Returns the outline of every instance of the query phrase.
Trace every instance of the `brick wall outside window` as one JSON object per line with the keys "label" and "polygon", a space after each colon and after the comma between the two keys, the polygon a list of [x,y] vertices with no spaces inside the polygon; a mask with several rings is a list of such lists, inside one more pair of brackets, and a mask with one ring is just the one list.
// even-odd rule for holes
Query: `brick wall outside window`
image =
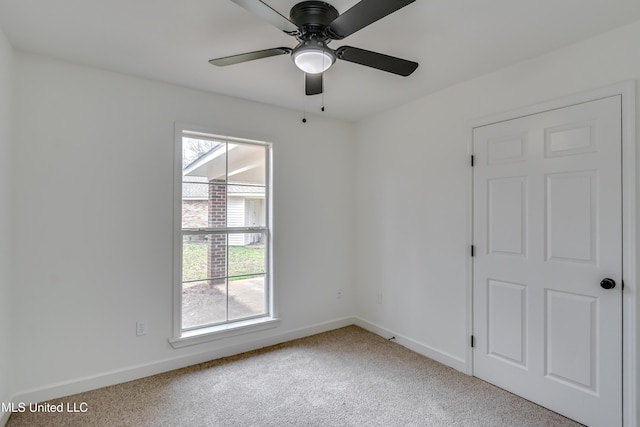
{"label": "brick wall outside window", "polygon": [[[212,280],[212,285],[224,284],[227,273],[227,237],[224,233],[219,235],[211,235],[208,244],[208,277],[217,279]],[[227,219],[227,191],[226,182],[223,178],[210,181],[209,189],[209,228],[216,228],[225,227]]]}

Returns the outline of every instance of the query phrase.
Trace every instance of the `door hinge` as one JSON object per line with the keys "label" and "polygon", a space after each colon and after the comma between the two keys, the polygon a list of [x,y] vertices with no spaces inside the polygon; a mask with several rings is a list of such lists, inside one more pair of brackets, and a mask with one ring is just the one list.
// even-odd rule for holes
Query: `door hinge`
{"label": "door hinge", "polygon": [[625,287],[624,280],[621,280],[621,290],[624,290]]}
{"label": "door hinge", "polygon": [[471,245],[471,257],[474,257],[475,255],[475,246],[473,245]]}
{"label": "door hinge", "polygon": [[475,163],[475,156],[473,155],[471,155],[471,167],[474,167]]}
{"label": "door hinge", "polygon": [[475,338],[472,334],[471,336],[470,343],[472,348],[475,348]]}

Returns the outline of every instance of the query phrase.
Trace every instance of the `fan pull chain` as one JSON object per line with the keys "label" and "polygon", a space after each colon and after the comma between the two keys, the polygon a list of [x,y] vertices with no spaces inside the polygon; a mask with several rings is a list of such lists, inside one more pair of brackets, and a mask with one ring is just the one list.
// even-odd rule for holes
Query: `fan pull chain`
{"label": "fan pull chain", "polygon": [[[306,116],[306,95],[303,99],[303,116],[302,120],[301,120],[303,124],[306,124],[307,121]],[[306,78],[305,73],[302,73],[303,81],[303,88],[306,84]]]}
{"label": "fan pull chain", "polygon": [[[321,78],[322,76],[322,85],[323,87],[321,95],[321,111],[323,112],[325,111],[324,102],[324,73],[323,71]],[[327,56],[323,55],[323,70],[326,70],[326,57]]]}

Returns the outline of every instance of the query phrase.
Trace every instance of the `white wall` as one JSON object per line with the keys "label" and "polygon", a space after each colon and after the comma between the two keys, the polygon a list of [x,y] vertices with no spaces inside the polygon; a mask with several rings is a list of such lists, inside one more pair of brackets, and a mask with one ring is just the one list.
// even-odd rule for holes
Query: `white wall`
{"label": "white wall", "polygon": [[[640,56],[638,52],[640,21],[606,34],[447,89],[398,108],[357,123],[356,214],[358,221],[356,241],[357,265],[356,314],[365,321],[380,326],[422,346],[441,360],[459,368],[464,361],[469,339],[466,332],[467,310],[466,306],[467,266],[469,261],[468,232],[469,162],[468,149],[470,121],[490,115],[633,79],[640,79]],[[633,283],[625,291],[638,294]],[[382,304],[377,303],[376,294],[382,292]]]}
{"label": "white wall", "polygon": [[[11,191],[9,183],[10,179],[11,159],[10,147],[11,137],[12,91],[13,61],[13,51],[4,34],[0,28],[0,402],[8,402],[12,396],[11,381],[10,375],[13,368],[11,362],[11,327],[12,323],[11,312],[11,285],[9,268],[10,268],[11,241],[10,234],[10,197]],[[2,413],[0,413],[0,424],[2,417]]]}
{"label": "white wall", "polygon": [[[353,315],[351,244],[352,206],[353,125],[313,116],[302,125],[301,113],[159,83],[20,53],[16,54],[14,143],[14,223],[20,237],[15,241],[16,272],[13,307],[14,348],[18,357],[15,386],[17,396],[41,399],[165,369],[252,348],[339,325]],[[175,350],[168,343],[172,330],[172,188],[175,121],[209,127],[215,132],[233,136],[266,139],[274,143],[275,280],[279,293],[281,324],[277,329]],[[148,321],[149,335],[135,336],[135,322],[140,318]],[[335,299],[335,288],[343,288],[343,299]]]}

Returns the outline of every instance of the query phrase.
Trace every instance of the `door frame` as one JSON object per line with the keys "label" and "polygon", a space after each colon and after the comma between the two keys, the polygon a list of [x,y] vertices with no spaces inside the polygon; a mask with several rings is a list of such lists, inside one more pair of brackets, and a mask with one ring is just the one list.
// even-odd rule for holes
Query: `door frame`
{"label": "door frame", "polygon": [[[622,101],[622,226],[622,260],[623,268],[622,275],[624,282],[622,324],[623,338],[622,360],[623,378],[623,425],[629,427],[640,426],[640,417],[637,399],[640,398],[637,359],[638,332],[637,315],[640,310],[640,299],[637,281],[639,265],[636,260],[637,247],[636,188],[636,170],[638,166],[636,158],[636,112],[635,108],[636,86],[635,79],[586,92],[567,96],[546,102],[484,117],[468,122],[468,135],[467,152],[470,157],[473,153],[473,128],[497,123],[612,96],[621,95]],[[468,342],[473,333],[473,260],[469,255],[466,265],[467,282],[466,291],[466,325]],[[467,248],[473,244],[473,167],[468,167],[467,208]],[[465,373],[473,375],[473,349],[468,343],[465,356]]]}

